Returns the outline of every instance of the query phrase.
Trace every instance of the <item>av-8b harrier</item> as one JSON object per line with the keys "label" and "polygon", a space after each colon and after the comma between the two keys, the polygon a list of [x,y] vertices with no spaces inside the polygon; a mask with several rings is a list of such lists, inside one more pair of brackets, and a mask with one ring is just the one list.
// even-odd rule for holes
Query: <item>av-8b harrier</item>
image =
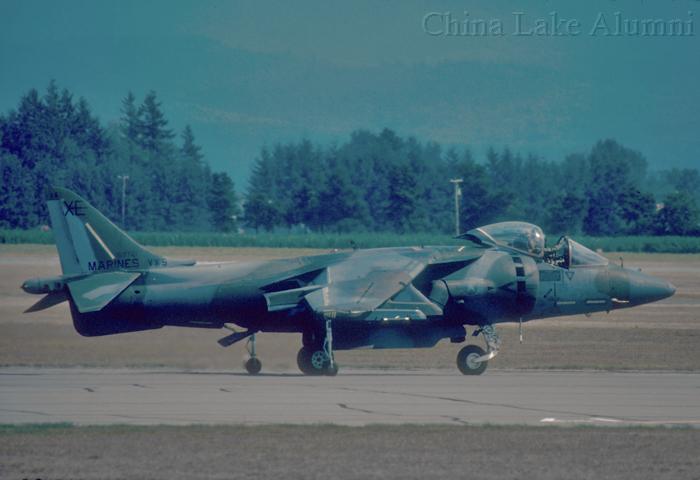
{"label": "av-8b harrier", "polygon": [[28,293],[47,294],[26,311],[38,311],[68,300],[76,331],[88,337],[156,329],[166,326],[227,329],[234,332],[218,340],[225,347],[247,338],[250,357],[244,366],[251,375],[261,371],[261,363],[254,352],[256,332],[301,332],[302,346],[296,359],[301,372],[310,375],[336,375],[338,370],[333,351],[358,348],[428,348],[445,338],[454,343],[465,342],[469,326],[474,336],[483,335],[487,349],[474,345],[464,346],[457,356],[457,366],[464,375],[480,375],[499,350],[500,340],[494,325],[507,322],[525,322],[540,318],[606,311],[635,306],[672,296],[676,289],[667,281],[609,263],[607,259],[565,236],[548,249],[541,228],[524,222],[505,222],[477,228],[461,236],[465,245],[366,249],[278,260],[198,264],[193,261],[172,261],[147,251],[77,194],[59,187],[48,206],[63,274],[55,277],[30,279],[21,286]]}

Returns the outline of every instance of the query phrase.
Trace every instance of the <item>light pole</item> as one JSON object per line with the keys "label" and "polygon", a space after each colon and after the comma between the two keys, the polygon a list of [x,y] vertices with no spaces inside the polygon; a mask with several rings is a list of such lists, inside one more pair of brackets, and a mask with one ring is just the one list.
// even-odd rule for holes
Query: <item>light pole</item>
{"label": "light pole", "polygon": [[121,210],[121,222],[122,228],[126,230],[125,219],[125,206],[126,184],[129,177],[128,175],[118,175],[118,179],[122,180],[122,187]]}
{"label": "light pole", "polygon": [[461,187],[460,185],[463,181],[462,177],[457,179],[450,179],[450,181],[454,186],[454,191],[455,213],[455,234],[456,236],[460,235],[460,225],[459,214],[460,216],[459,200],[461,196]]}

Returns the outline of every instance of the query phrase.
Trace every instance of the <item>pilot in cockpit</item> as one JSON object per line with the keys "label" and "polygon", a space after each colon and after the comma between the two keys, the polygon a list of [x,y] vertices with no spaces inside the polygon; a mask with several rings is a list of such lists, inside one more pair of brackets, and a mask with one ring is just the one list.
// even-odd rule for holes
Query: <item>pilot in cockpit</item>
{"label": "pilot in cockpit", "polygon": [[561,267],[568,268],[570,263],[568,237],[562,236],[554,246],[545,249],[544,256],[545,261],[553,265]]}

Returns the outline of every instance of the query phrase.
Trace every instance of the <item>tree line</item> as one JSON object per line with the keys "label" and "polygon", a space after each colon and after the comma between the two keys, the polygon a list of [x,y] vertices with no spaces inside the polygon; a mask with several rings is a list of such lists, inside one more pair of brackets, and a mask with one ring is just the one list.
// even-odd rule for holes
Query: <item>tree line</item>
{"label": "tree line", "polygon": [[244,196],[237,196],[232,179],[224,172],[212,172],[189,126],[177,135],[170,129],[155,92],[149,92],[140,102],[129,92],[122,101],[120,121],[103,127],[86,102],[51,82],[43,96],[33,89],[21,98],[17,107],[0,117],[0,228],[32,228],[49,222],[45,204],[50,185],[63,185],[78,191],[111,219],[121,219],[121,175],[128,175],[125,229],[141,231],[233,231],[243,227],[258,231],[301,232],[341,232],[450,233],[454,231],[454,189],[451,179],[462,179],[458,200],[462,230],[493,222],[516,219],[536,223],[551,233],[583,233],[596,236],[653,234],[698,235],[700,175],[697,169],[675,169],[650,172],[644,155],[611,139],[598,141],[588,152],[572,154],[557,162],[530,155],[524,156],[507,148],[490,148],[483,158],[477,158],[470,149],[445,149],[435,142],[403,138],[388,128],[378,133],[358,129],[344,142],[322,147],[307,140],[263,147],[255,161]]}
{"label": "tree line", "polygon": [[414,137],[402,138],[388,128],[379,133],[362,130],[354,132],[346,143],[327,147],[316,146],[307,140],[262,149],[254,165],[247,191],[244,218],[247,225],[265,231],[298,229],[327,232],[454,232],[454,188],[451,179],[461,179],[459,200],[460,222],[465,229],[494,222],[517,219],[538,224],[550,233],[583,233],[594,236],[660,234],[698,234],[700,175],[696,169],[670,170],[647,174],[647,160],[643,155],[610,139],[599,141],[586,154],[573,154],[558,162],[545,160],[533,155],[522,156],[507,149],[489,149],[480,162],[470,150],[443,149],[436,142],[419,142]]}
{"label": "tree line", "polygon": [[123,99],[120,120],[113,125],[102,126],[83,98],[76,100],[67,89],[60,91],[52,81],[42,96],[34,88],[21,98],[17,108],[0,117],[0,171],[2,178],[0,189],[0,227],[26,229],[49,223],[45,201],[52,185],[65,186],[80,193],[110,218],[120,223],[121,215],[122,176],[127,176],[126,221],[124,228],[142,231],[231,231],[236,227],[235,219],[239,212],[233,182],[226,173],[211,171],[203,156],[190,127],[185,127],[178,137],[169,127],[155,92],[149,92],[139,104],[131,92]]}

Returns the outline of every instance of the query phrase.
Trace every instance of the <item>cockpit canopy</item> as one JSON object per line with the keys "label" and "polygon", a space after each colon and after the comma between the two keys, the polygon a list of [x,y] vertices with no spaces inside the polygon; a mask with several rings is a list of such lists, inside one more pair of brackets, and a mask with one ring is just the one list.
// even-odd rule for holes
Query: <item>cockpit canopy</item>
{"label": "cockpit canopy", "polygon": [[550,249],[547,249],[545,255],[545,261],[565,268],[599,266],[603,266],[609,263],[608,259],[596,253],[577,242],[565,236],[560,238],[556,245]]}
{"label": "cockpit canopy", "polygon": [[541,259],[546,262],[565,268],[596,266],[603,266],[608,264],[608,259],[596,253],[577,242],[565,236],[560,238],[556,245],[550,248],[546,248],[545,236],[541,228],[533,224],[522,222],[501,222],[472,229],[459,237],[482,244],[507,247]]}
{"label": "cockpit canopy", "polygon": [[465,238],[481,243],[506,246],[522,251],[534,256],[540,257],[543,255],[545,247],[545,236],[541,228],[533,224],[522,222],[502,222],[476,228],[469,231],[460,237]]}

